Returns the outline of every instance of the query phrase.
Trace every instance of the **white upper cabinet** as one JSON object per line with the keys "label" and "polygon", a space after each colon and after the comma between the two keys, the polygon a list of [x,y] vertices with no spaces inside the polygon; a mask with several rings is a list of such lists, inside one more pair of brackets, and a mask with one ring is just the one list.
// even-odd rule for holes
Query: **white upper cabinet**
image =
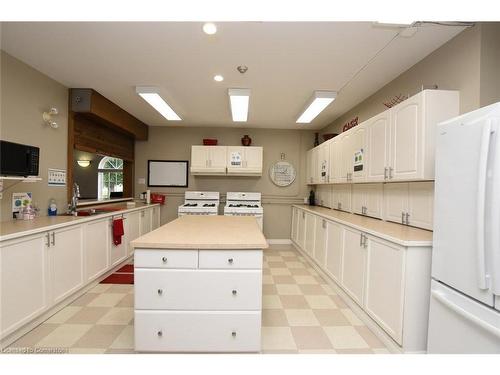
{"label": "white upper cabinet", "polygon": [[362,182],[366,181],[367,171],[369,160],[366,156],[367,154],[367,128],[365,122],[355,127],[352,132],[350,143],[350,153],[346,156],[350,160],[348,165],[349,181],[356,182]]}
{"label": "white upper cabinet", "polygon": [[386,180],[388,175],[388,166],[390,163],[390,111],[386,111],[366,121],[367,134],[368,132],[366,156],[369,161],[367,168],[366,180],[373,182],[377,182]]}
{"label": "white upper cabinet", "polygon": [[192,174],[225,174],[227,165],[226,158],[226,146],[192,146],[191,155],[191,165],[190,169]]}
{"label": "white upper cabinet", "polygon": [[413,182],[411,183],[397,183],[384,185],[384,194],[385,208],[384,219],[390,221],[426,229],[432,230],[433,226],[433,202],[434,182]]}
{"label": "white upper cabinet", "polygon": [[227,173],[234,175],[262,175],[263,153],[263,147],[232,146],[227,146]]}
{"label": "white upper cabinet", "polygon": [[329,153],[330,151],[329,142],[323,142],[318,148],[318,183],[329,183],[329,176],[330,170],[329,166],[330,162],[330,157]]}
{"label": "white upper cabinet", "polygon": [[334,186],[333,191],[333,201],[332,208],[335,209],[345,211],[350,213],[352,209],[351,200],[352,194],[351,185],[347,184],[343,184]]}
{"label": "white upper cabinet", "polygon": [[[443,90],[424,90],[390,109],[339,135],[329,142],[329,183],[362,182],[417,181],[434,179],[435,133],[437,124],[459,114],[459,92]],[[316,161],[309,159],[320,169],[321,157]],[[308,179],[308,183],[327,182],[321,181],[312,182]]]}
{"label": "white upper cabinet", "polygon": [[435,144],[436,124],[459,115],[459,91],[425,90],[413,96],[391,109],[391,131],[390,154],[391,162],[389,166],[389,180],[434,180]]}
{"label": "white upper cabinet", "polygon": [[198,175],[249,175],[258,176],[262,175],[263,157],[263,147],[229,146],[198,146],[194,145],[191,151],[191,166],[190,168],[191,174]]}
{"label": "white upper cabinet", "polygon": [[329,176],[329,183],[339,183],[342,179],[342,160],[341,143],[342,135],[339,135],[332,140],[329,144],[329,152],[330,158],[329,169],[330,167]]}
{"label": "white upper cabinet", "polygon": [[382,218],[382,204],[383,188],[381,184],[355,184],[352,189],[352,212],[358,214],[378,218]]}
{"label": "white upper cabinet", "polygon": [[434,186],[434,182],[413,182],[409,184],[408,213],[407,224],[413,226],[431,230],[433,229]]}

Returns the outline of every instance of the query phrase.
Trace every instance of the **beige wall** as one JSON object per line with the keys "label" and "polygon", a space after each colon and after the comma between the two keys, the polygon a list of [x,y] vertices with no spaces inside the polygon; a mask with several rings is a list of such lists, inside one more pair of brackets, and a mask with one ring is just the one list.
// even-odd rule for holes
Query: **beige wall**
{"label": "beige wall", "polygon": [[500,101],[500,22],[496,22],[494,23],[485,23],[481,24],[481,61],[480,84],[480,107],[485,106]]}
{"label": "beige wall", "polygon": [[481,58],[481,33],[482,25],[480,24],[474,27],[466,29],[454,38],[416,64],[362,102],[354,107],[322,130],[321,133],[335,132],[340,134],[343,124],[358,115],[360,123],[387,109],[382,103],[399,94],[407,94],[412,95],[416,93],[422,85],[437,85],[441,89],[452,89],[460,91],[460,109],[461,113],[467,112],[476,109],[480,106],[480,80]]}
{"label": "beige wall", "polygon": [[[67,203],[65,187],[49,187],[47,183],[48,168],[67,169],[67,133],[68,89],[62,85],[20,61],[1,51],[1,92],[0,139],[40,147],[40,163],[39,174],[43,181],[34,183],[22,183],[12,186],[12,182],[5,182],[3,196],[1,201],[0,220],[7,220],[11,218],[11,201],[13,192],[32,192],[34,201],[39,207],[43,216],[47,214],[48,200],[52,198],[56,199],[59,211],[65,211]],[[42,118],[42,113],[52,107],[56,107],[60,111],[56,120],[59,125],[59,129],[53,129],[44,125]]]}
{"label": "beige wall", "polygon": [[[263,193],[264,213],[264,233],[267,238],[280,239],[290,239],[291,204],[302,202],[304,197],[308,195],[305,183],[305,152],[313,146],[313,131],[288,130],[243,129],[236,128],[188,128],[150,127],[149,140],[144,142],[136,142],[135,187],[136,196],[146,189],[146,185],[139,185],[136,181],[140,178],[147,178],[147,159],[161,159],[190,160],[191,145],[200,145],[203,138],[213,137],[218,139],[220,145],[241,145],[240,139],[245,134],[249,134],[252,139],[252,145],[263,146],[264,154],[263,177],[221,177],[189,176],[189,188],[152,188],[152,191],[162,191],[167,193],[168,198],[166,209],[162,210],[162,224],[177,217],[177,208],[183,201],[184,191],[189,190],[218,191],[223,194],[229,191],[254,191]],[[280,153],[286,153],[286,160],[292,163],[297,171],[297,179],[291,186],[283,188],[275,186],[269,178],[268,171],[272,163],[280,160]]]}

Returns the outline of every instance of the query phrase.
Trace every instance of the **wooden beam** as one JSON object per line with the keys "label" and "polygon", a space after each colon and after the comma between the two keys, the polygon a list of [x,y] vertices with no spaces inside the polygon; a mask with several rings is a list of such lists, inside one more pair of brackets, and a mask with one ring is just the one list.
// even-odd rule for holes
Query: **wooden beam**
{"label": "wooden beam", "polygon": [[137,140],[148,140],[148,126],[126,111],[100,94],[96,91],[92,89],[85,89],[75,88],[70,90],[70,110],[74,112],[81,113],[95,121],[100,123],[106,126],[114,128],[132,136]]}

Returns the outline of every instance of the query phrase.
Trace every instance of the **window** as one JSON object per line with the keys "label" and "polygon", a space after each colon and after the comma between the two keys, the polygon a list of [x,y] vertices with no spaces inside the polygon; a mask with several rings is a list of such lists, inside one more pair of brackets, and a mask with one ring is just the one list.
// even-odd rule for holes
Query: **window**
{"label": "window", "polygon": [[113,193],[123,193],[123,160],[121,159],[110,157],[104,157],[100,162],[98,168],[98,199],[109,199]]}

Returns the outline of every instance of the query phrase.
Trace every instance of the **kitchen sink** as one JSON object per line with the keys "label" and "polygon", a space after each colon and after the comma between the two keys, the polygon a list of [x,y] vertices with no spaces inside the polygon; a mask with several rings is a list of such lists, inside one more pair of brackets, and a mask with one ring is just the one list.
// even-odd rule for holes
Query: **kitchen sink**
{"label": "kitchen sink", "polygon": [[[108,213],[116,211],[122,210],[122,208],[108,207],[102,207],[104,208],[94,209],[80,210],[76,212],[76,216],[91,216]],[[65,213],[64,216],[74,216],[73,214]]]}

